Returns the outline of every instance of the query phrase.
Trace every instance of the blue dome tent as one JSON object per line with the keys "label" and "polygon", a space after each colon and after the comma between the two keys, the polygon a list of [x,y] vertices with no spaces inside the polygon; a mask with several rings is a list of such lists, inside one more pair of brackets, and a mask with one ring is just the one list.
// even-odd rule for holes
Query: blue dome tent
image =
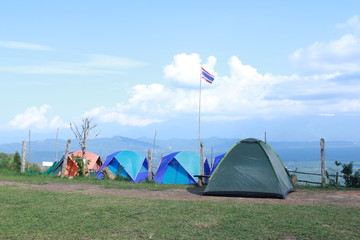
{"label": "blue dome tent", "polygon": [[196,184],[197,180],[193,177],[200,174],[200,155],[196,153],[185,151],[181,151],[179,152],[175,152],[163,157],[154,179],[154,181],[158,183],[171,184]]}
{"label": "blue dome tent", "polygon": [[216,168],[225,155],[225,153],[222,154],[217,156],[216,156],[213,163],[210,173],[210,175],[214,172]]}
{"label": "blue dome tent", "polygon": [[115,175],[120,177],[129,178],[131,182],[138,182],[147,180],[148,174],[148,159],[135,152],[126,150],[124,151],[120,151],[109,155],[104,163],[98,172],[96,176],[99,179],[103,179],[106,166],[110,172]]}

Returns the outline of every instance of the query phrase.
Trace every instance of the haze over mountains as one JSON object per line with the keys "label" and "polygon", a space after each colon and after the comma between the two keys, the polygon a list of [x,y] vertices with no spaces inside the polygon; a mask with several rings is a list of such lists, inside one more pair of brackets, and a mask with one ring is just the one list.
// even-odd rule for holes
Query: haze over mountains
{"label": "haze over mountains", "polygon": [[[134,151],[146,156],[149,149],[154,149],[155,157],[168,154],[177,151],[198,151],[197,145],[198,141],[197,139],[180,139],[160,140],[156,139],[154,144],[154,139],[146,138],[142,138],[136,139],[119,136],[117,136],[110,138],[98,138],[93,140],[89,145],[87,150],[100,155],[104,159],[108,155],[117,151],[126,150]],[[27,151],[30,151],[32,162],[49,161],[55,161],[56,151],[58,148],[58,155],[61,157],[64,153],[66,145],[66,140],[60,138],[56,146],[56,139],[46,139],[41,141],[30,141],[30,147],[28,142],[27,145]],[[211,156],[211,148],[213,148],[213,155],[221,154],[229,149],[239,140],[235,139],[208,138],[204,140],[205,148],[205,154]],[[0,144],[0,152],[4,152],[9,154],[17,151],[21,153],[22,144],[20,142],[16,143]],[[76,139],[72,139],[70,149],[70,151],[81,150]]]}

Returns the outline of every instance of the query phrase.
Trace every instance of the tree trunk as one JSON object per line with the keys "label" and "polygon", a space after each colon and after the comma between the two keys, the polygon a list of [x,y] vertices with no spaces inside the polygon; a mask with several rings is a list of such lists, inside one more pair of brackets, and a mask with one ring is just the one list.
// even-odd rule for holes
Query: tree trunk
{"label": "tree trunk", "polygon": [[25,172],[25,164],[26,158],[25,160],[26,155],[25,157],[26,153],[26,142],[24,139],[22,142],[22,152],[21,167],[21,172]]}
{"label": "tree trunk", "polygon": [[87,121],[84,123],[85,127],[86,128],[83,128],[84,135],[83,136],[83,144],[82,151],[83,167],[82,171],[85,176],[90,176],[90,173],[88,167],[88,162],[86,156],[87,139],[88,137],[88,129],[90,129],[90,121]]}
{"label": "tree trunk", "polygon": [[65,149],[64,159],[62,164],[61,177],[64,177],[65,175],[65,173],[67,165],[68,157],[70,146],[71,140],[69,140],[71,139],[67,140],[66,151]]}

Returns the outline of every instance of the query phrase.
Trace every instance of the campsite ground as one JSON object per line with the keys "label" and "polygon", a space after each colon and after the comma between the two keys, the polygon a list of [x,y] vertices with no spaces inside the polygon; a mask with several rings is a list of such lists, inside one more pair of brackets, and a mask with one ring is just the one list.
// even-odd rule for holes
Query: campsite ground
{"label": "campsite ground", "polygon": [[324,188],[314,187],[301,187],[289,195],[286,200],[276,199],[228,197],[211,197],[202,195],[203,188],[192,186],[169,185],[150,183],[131,183],[121,180],[101,180],[85,178],[76,178],[72,179],[27,175],[15,173],[1,174],[0,168],[0,239],[166,239],[279,239],[283,240],[298,239],[357,239],[360,234],[359,221],[360,191],[328,187]]}
{"label": "campsite ground", "polygon": [[219,197],[203,196],[202,194],[203,188],[195,187],[190,187],[186,189],[171,189],[162,191],[158,191],[131,189],[121,189],[105,188],[99,185],[83,183],[61,182],[49,182],[46,184],[29,184],[22,182],[4,181],[0,181],[0,186],[12,186],[27,189],[42,190],[63,193],[78,193],[90,195],[112,195],[148,199],[184,200],[185,201],[231,201],[249,203],[287,204],[304,205],[329,204],[329,205],[355,207],[360,207],[360,191],[343,190],[329,191],[323,190],[305,189],[301,188],[292,193],[287,196],[286,200],[278,199],[256,198],[226,197]]}

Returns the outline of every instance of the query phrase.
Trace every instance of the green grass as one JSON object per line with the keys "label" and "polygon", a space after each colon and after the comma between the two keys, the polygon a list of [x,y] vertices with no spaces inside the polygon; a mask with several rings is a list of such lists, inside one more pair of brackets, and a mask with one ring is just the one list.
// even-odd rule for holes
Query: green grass
{"label": "green grass", "polygon": [[[357,239],[360,234],[360,209],[355,207],[344,207],[329,205],[318,205],[310,206],[279,204],[260,204],[242,203],[231,201],[189,201],[159,200],[122,197],[118,196],[57,193],[43,191],[24,189],[14,186],[0,186],[0,239],[223,239]],[[106,188],[160,190],[175,188],[189,188],[189,186],[175,185],[166,185],[151,183],[132,183],[116,180],[100,180],[85,178],[64,179],[56,177],[28,175],[0,170],[0,181],[13,181],[37,184],[46,184],[50,182],[65,182],[93,184],[99,184]],[[299,186],[303,191],[315,192],[320,189],[326,191],[331,191],[340,189]]]}
{"label": "green grass", "polygon": [[118,179],[114,180],[108,179],[103,179],[99,180],[94,177],[75,177],[72,179],[57,177],[46,175],[33,175],[25,173],[22,173],[0,169],[0,180],[5,181],[24,182],[30,184],[36,184],[40,185],[43,184],[47,184],[50,182],[58,182],[69,183],[67,182],[77,183],[94,184],[102,186],[103,188],[126,189],[150,190],[155,191],[159,191],[171,189],[184,189],[189,188],[190,185],[161,184],[157,184],[153,182],[136,183],[132,183],[127,180],[123,179]]}
{"label": "green grass", "polygon": [[271,204],[254,204],[231,202],[155,200],[119,197],[115,196],[95,196],[91,195],[54,193],[46,191],[27,190],[14,187],[4,186],[0,188],[0,227],[1,239],[287,239],[358,239],[360,232],[358,225],[360,221],[359,208],[327,206],[302,206]]}

